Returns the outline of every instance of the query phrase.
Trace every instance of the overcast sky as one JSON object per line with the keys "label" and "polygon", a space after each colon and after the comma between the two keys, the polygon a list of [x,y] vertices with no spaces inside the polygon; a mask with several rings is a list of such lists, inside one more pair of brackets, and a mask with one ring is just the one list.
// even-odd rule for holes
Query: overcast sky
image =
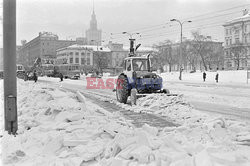
{"label": "overcast sky", "polygon": [[[98,23],[98,28],[103,30],[103,38],[106,42],[110,41],[128,44],[128,36],[120,34],[124,31],[135,32],[141,33],[141,37],[135,36],[142,45],[147,46],[169,39],[177,42],[180,37],[180,26],[175,22],[170,23],[170,19],[175,18],[182,20],[190,20],[194,22],[183,24],[183,36],[190,38],[190,31],[199,29],[202,34],[210,36],[219,41],[223,41],[224,32],[222,26],[224,22],[230,19],[241,16],[244,8],[250,8],[250,0],[94,0],[95,10]],[[93,0],[17,0],[17,45],[21,40],[25,39],[29,41],[37,36],[40,31],[48,31],[57,34],[60,39],[67,39],[85,36],[85,32],[89,27],[89,23],[93,8]],[[116,34],[111,36],[110,33]]]}

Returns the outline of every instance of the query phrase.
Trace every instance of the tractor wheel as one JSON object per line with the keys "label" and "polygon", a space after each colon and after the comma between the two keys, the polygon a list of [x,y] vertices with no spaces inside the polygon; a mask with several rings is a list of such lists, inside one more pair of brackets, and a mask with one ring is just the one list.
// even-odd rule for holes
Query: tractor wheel
{"label": "tractor wheel", "polygon": [[127,78],[123,75],[121,75],[118,77],[116,89],[116,94],[117,100],[121,103],[127,104],[126,103],[129,95],[128,82]]}
{"label": "tractor wheel", "polygon": [[168,94],[170,94],[170,91],[167,89],[163,89],[163,93]]}
{"label": "tractor wheel", "polygon": [[131,91],[130,99],[131,101],[131,105],[136,105],[137,95],[136,97],[137,91],[134,87]]}

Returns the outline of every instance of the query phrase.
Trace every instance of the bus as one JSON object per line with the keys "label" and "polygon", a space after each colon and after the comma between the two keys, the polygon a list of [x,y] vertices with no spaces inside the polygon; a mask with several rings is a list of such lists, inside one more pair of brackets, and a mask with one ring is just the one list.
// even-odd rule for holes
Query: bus
{"label": "bus", "polygon": [[59,65],[55,65],[55,71],[58,73],[62,73],[63,77],[66,78],[71,78],[78,79],[80,76],[80,65],[78,64],[61,64]]}
{"label": "bus", "polygon": [[42,64],[41,66],[43,75],[45,76],[49,76],[49,75],[53,74],[54,70],[54,66],[56,65],[53,64]]}

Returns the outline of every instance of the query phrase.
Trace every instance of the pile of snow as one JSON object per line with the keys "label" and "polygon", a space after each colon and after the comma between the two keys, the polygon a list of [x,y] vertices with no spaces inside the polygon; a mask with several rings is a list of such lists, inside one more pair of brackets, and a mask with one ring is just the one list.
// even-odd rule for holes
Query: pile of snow
{"label": "pile of snow", "polygon": [[141,110],[143,112],[158,114],[169,118],[175,121],[180,124],[186,123],[190,121],[192,119],[193,122],[190,123],[192,123],[196,121],[199,121],[203,116],[206,117],[206,114],[201,113],[201,112],[196,110],[184,99],[183,95],[173,96],[169,96],[166,94],[151,94],[137,100],[137,106],[133,109],[137,111]]}
{"label": "pile of snow", "polygon": [[[138,112],[151,113],[160,115],[176,122],[180,126],[174,127],[165,127],[159,135],[166,136],[171,141],[173,140],[179,143],[184,146],[187,151],[192,149],[191,156],[194,156],[199,153],[200,160],[201,164],[196,165],[212,165],[218,162],[222,165],[228,165],[232,161],[232,165],[236,164],[239,156],[246,159],[249,165],[250,159],[246,154],[250,154],[249,142],[250,138],[250,126],[248,122],[240,122],[236,120],[228,119],[221,117],[215,117],[201,112],[193,108],[185,99],[182,95],[176,96],[168,96],[165,94],[150,94],[145,97],[137,99],[137,106],[130,106],[122,104],[117,104],[127,110]],[[179,165],[184,165],[184,163],[191,165],[191,158],[183,162]],[[219,161],[220,159],[227,159],[220,162]],[[238,145],[248,145],[246,146],[240,146]]]}
{"label": "pile of snow", "polygon": [[[169,165],[173,166],[182,165],[202,165],[206,166],[219,165],[242,165],[246,166],[250,164],[250,150],[249,146],[237,145],[248,143],[244,142],[250,137],[250,132],[248,126],[242,122],[226,121],[221,118],[211,119],[201,116],[197,113],[193,116],[193,111],[190,105],[183,100],[181,96],[168,98],[163,95],[157,98],[153,95],[138,100],[138,106],[128,107],[132,110],[141,110],[154,112],[156,110],[161,110],[162,115],[168,115],[172,118],[176,118],[181,125],[177,127],[167,127],[161,130],[157,128],[145,125],[141,128],[136,128],[117,113],[108,113],[98,106],[91,103],[78,93],[76,94],[65,91],[55,86],[51,86],[41,83],[26,82],[18,81],[18,104],[19,126],[18,135],[14,136],[4,133],[0,140],[3,148],[1,155],[4,165],[67,165],[71,166],[84,165],[108,166],[137,165]],[[159,107],[154,103],[158,101]],[[181,120],[184,116],[186,120]],[[181,114],[180,111],[186,111]]]}

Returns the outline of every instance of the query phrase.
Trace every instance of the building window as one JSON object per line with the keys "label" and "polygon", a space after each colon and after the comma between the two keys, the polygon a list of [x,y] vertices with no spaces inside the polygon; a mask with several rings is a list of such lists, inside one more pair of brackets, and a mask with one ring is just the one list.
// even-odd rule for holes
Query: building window
{"label": "building window", "polygon": [[228,51],[226,51],[226,58],[231,58],[229,57],[230,53],[229,51]]}
{"label": "building window", "polygon": [[79,63],[79,58],[75,58],[75,63],[79,64],[77,63]]}
{"label": "building window", "polygon": [[247,36],[245,36],[245,43],[249,42],[247,40]]}
{"label": "building window", "polygon": [[235,29],[235,34],[239,34],[239,29]]}
{"label": "building window", "polygon": [[70,55],[73,55],[73,52],[70,52]]}
{"label": "building window", "polygon": [[232,67],[232,62],[228,61],[227,63],[227,67],[230,67],[228,68]]}
{"label": "building window", "polygon": [[90,58],[88,56],[87,61],[87,65],[90,65]]}
{"label": "building window", "polygon": [[84,64],[85,66],[85,59],[83,58],[81,58],[81,64],[83,65]]}
{"label": "building window", "polygon": [[247,32],[247,25],[245,25],[244,28],[244,32]]}
{"label": "building window", "polygon": [[228,45],[228,39],[226,39],[226,45]]}
{"label": "building window", "polygon": [[79,55],[79,52],[75,52],[75,55]]}
{"label": "building window", "polygon": [[85,55],[83,51],[81,54],[81,55]]}
{"label": "building window", "polygon": [[238,36],[236,39],[235,37],[235,42],[236,44],[240,43]]}
{"label": "building window", "polygon": [[74,63],[73,62],[73,58],[70,58],[70,64]]}
{"label": "building window", "polygon": [[230,43],[231,46],[232,44],[232,40],[231,38],[229,43]]}

